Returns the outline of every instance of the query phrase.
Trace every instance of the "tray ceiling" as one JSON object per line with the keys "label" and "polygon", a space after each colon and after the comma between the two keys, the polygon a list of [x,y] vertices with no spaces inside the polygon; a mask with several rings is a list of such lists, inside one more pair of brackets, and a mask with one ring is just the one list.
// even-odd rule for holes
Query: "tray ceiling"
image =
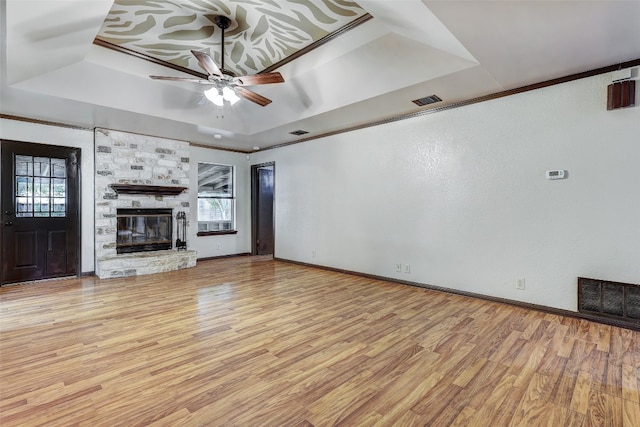
{"label": "tray ceiling", "polygon": [[[197,144],[247,152],[285,144],[439,110],[514,89],[594,69],[633,62],[635,77],[640,56],[640,1],[518,1],[339,0],[116,0],[0,0],[0,114],[90,128],[97,127],[183,140]],[[219,30],[212,20],[213,15],[226,15],[235,21],[225,35],[225,68],[240,74],[254,74],[266,70],[280,72],[286,82],[251,86],[251,90],[274,101],[265,107],[243,100],[234,105],[216,106],[202,94],[209,86],[190,82],[151,80],[150,75],[190,78],[203,72],[190,55],[189,49],[206,50],[220,62]],[[420,107],[411,101],[437,95],[442,101]],[[117,47],[107,50],[104,39]],[[138,52],[130,55],[120,52],[127,49]]]}
{"label": "tray ceiling", "polygon": [[168,1],[146,0],[116,0],[108,14],[96,39],[122,48],[201,73],[201,69],[191,53],[192,49],[209,53],[218,64],[222,64],[220,42],[221,30],[214,23],[215,16],[222,15],[231,18],[231,25],[225,32],[225,68],[239,75],[256,74],[282,61],[324,37],[342,28],[367,13],[354,2],[337,0],[325,0],[318,2],[287,0],[252,2],[248,1],[190,0]]}

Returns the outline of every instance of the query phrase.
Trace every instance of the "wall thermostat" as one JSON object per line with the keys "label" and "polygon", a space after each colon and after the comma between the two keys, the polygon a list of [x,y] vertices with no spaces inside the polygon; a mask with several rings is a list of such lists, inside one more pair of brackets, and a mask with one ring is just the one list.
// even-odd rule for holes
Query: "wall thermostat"
{"label": "wall thermostat", "polygon": [[550,170],[546,171],[546,178],[550,180],[563,179],[564,179],[566,174],[564,170]]}

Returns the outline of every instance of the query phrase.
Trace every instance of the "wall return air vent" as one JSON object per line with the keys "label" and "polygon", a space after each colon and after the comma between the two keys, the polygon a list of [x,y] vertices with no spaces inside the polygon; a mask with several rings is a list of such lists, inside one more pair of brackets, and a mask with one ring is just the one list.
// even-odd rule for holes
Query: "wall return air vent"
{"label": "wall return air vent", "polygon": [[412,101],[414,103],[419,106],[423,106],[439,102],[443,100],[435,94],[433,95],[417,99]]}
{"label": "wall return air vent", "polygon": [[301,136],[302,135],[307,134],[310,132],[303,130],[298,130],[290,132],[290,134],[297,136]]}
{"label": "wall return air vent", "polygon": [[578,312],[591,314],[600,317],[614,318],[625,322],[635,328],[640,328],[640,285],[579,277],[578,280]]}

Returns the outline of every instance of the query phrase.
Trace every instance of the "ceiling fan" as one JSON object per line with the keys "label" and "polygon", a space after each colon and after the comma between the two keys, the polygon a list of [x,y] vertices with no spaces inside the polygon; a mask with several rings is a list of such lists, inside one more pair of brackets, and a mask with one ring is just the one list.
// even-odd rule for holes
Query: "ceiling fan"
{"label": "ceiling fan", "polygon": [[190,78],[163,76],[150,75],[150,79],[190,82],[213,86],[204,92],[205,96],[215,104],[221,106],[227,101],[232,104],[243,98],[262,106],[266,106],[273,101],[248,89],[244,86],[278,83],[284,82],[282,75],[278,72],[260,74],[236,77],[233,72],[224,69],[224,39],[225,31],[230,25],[231,21],[227,16],[217,15],[214,22],[221,30],[221,67],[217,66],[209,54],[195,50],[191,50],[201,68],[208,73],[207,79]]}

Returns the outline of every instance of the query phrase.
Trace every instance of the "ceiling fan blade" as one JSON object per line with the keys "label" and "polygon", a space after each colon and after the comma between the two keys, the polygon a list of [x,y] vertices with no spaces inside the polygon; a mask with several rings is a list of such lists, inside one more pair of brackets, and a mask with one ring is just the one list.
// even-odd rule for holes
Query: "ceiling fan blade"
{"label": "ceiling fan blade", "polygon": [[261,106],[265,106],[272,102],[271,100],[245,88],[241,87],[237,87],[236,92],[238,96],[253,102]]}
{"label": "ceiling fan blade", "polygon": [[284,82],[284,78],[282,76],[279,72],[273,72],[271,73],[259,74],[247,76],[241,76],[236,78],[235,81],[238,85],[243,86],[256,85],[265,84],[280,83]]}
{"label": "ceiling fan blade", "polygon": [[179,81],[184,82],[190,82],[202,84],[210,84],[212,83],[207,80],[206,80],[195,78],[172,77],[168,76],[161,76],[151,75],[149,76],[151,79],[158,80]]}
{"label": "ceiling fan blade", "polygon": [[199,65],[210,75],[222,76],[222,74],[220,70],[211,57],[211,56],[206,53],[197,51],[195,50],[191,50],[191,53],[195,56],[198,61]]}

